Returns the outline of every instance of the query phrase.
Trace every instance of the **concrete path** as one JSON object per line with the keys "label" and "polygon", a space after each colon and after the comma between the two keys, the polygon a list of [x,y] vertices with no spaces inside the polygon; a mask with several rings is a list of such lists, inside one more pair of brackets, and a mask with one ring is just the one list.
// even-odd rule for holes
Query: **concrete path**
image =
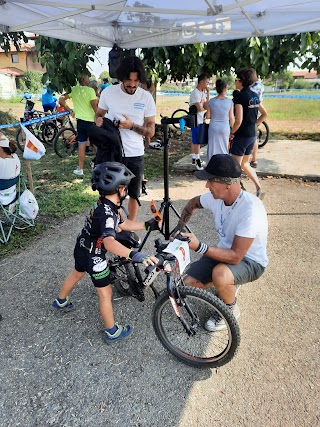
{"label": "concrete path", "polygon": [[[300,140],[272,140],[267,143],[266,146],[259,150],[258,157],[258,163],[257,172],[259,176],[268,176],[292,178],[300,178],[305,180],[320,181],[320,141]],[[174,164],[174,171],[181,173],[192,173],[195,169],[191,162],[191,155],[187,155]],[[201,149],[201,157],[205,162],[206,156],[206,146]]]}

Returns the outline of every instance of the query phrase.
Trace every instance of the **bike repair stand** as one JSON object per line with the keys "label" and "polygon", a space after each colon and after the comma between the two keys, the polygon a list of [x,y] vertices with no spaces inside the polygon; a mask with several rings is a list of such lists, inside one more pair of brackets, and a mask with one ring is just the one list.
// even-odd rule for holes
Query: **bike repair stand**
{"label": "bike repair stand", "polygon": [[[171,201],[169,195],[169,147],[168,128],[169,124],[173,124],[180,123],[180,127],[183,132],[185,125],[191,128],[195,127],[196,119],[195,114],[191,114],[180,118],[171,118],[165,117],[161,119],[161,123],[163,128],[163,163],[164,193],[164,197],[159,209],[159,212],[163,214],[162,226],[160,231],[164,236],[167,241],[170,237],[169,210],[172,209],[176,216],[180,219],[181,217],[179,213]],[[145,243],[150,233],[149,231],[143,240],[139,250],[141,250]],[[191,229],[185,224],[186,229],[191,233]]]}

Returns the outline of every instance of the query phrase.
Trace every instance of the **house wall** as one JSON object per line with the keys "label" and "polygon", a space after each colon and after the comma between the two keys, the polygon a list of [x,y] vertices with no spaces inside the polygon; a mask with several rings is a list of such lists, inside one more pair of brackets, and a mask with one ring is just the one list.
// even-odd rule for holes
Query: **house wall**
{"label": "house wall", "polygon": [[0,72],[0,94],[3,95],[16,94],[16,81],[15,77],[10,75],[6,74]]}
{"label": "house wall", "polygon": [[[0,68],[13,67],[17,68],[24,72],[28,70],[35,70],[45,72],[45,69],[42,68],[40,64],[36,59],[36,55],[34,51],[17,51],[19,52],[13,51],[15,52],[9,52],[7,56],[4,52],[0,52]],[[18,55],[18,62],[12,62],[12,54]]]}
{"label": "house wall", "polygon": [[[14,52],[8,53],[8,57],[4,52],[0,52],[0,68],[13,67],[17,68],[23,71],[27,71],[27,62],[26,60],[27,56],[27,52],[18,52]],[[12,55],[16,55],[17,53],[18,57],[18,61],[20,62],[12,62]]]}

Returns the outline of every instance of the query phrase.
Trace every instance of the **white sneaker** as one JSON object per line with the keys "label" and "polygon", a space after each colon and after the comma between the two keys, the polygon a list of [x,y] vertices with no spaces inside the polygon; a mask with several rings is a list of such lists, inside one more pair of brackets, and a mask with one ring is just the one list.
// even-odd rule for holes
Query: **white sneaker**
{"label": "white sneaker", "polygon": [[73,171],[73,172],[75,175],[82,176],[84,175],[83,169],[80,169],[78,168]]}
{"label": "white sneaker", "polygon": [[[205,329],[211,332],[220,331],[227,329],[227,326],[224,320],[216,313],[217,315],[216,317],[212,317],[207,320],[205,324]],[[234,316],[237,320],[240,316],[240,312],[239,308],[237,304],[236,303],[232,310]]]}
{"label": "white sneaker", "polygon": [[196,159],[196,169],[199,170],[203,170],[203,163],[200,159]]}

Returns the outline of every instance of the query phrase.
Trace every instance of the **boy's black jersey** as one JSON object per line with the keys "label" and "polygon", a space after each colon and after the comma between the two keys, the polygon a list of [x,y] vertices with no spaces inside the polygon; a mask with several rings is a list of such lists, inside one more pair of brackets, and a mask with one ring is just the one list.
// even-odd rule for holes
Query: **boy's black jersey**
{"label": "boy's black jersey", "polygon": [[103,239],[109,236],[116,237],[116,230],[118,229],[118,225],[124,222],[124,218],[120,214],[118,206],[109,200],[103,197],[100,197],[91,210],[89,215],[86,219],[84,226],[79,236],[80,240],[80,246],[84,247],[90,252],[98,253],[102,250],[105,250],[103,246]]}

